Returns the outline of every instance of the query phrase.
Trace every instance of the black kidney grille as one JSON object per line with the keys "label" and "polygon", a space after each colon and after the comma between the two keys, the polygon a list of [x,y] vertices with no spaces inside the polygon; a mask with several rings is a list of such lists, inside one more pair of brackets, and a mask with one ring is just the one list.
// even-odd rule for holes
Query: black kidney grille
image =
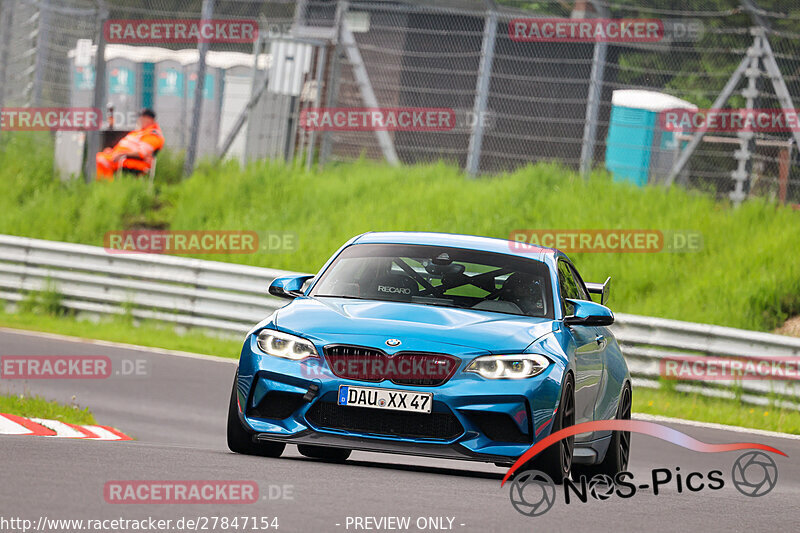
{"label": "black kidney grille", "polygon": [[341,345],[325,346],[324,353],[329,367],[336,376],[347,379],[374,382],[389,380],[397,384],[419,386],[437,386],[446,382],[458,370],[460,359],[448,354],[405,352],[389,355],[377,349],[357,346]]}

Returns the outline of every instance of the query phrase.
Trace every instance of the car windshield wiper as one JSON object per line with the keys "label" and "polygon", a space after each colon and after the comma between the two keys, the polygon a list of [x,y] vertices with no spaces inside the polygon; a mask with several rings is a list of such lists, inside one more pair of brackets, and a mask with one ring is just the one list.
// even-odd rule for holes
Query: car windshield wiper
{"label": "car windshield wiper", "polygon": [[406,303],[412,303],[422,305],[428,305],[446,307],[455,308],[468,309],[462,306],[450,303],[434,301],[435,300],[415,301],[412,299],[411,301]]}

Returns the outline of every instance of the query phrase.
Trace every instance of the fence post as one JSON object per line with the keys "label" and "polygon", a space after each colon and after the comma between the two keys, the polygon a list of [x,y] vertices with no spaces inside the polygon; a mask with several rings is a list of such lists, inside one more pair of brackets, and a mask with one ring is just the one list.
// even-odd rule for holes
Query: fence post
{"label": "fence post", "polygon": [[[585,120],[579,167],[579,173],[585,180],[591,171],[593,162],[596,143],[597,127],[601,101],[608,46],[603,40],[594,42],[592,64],[585,116]],[[609,17],[609,9],[595,0],[590,0],[592,6],[600,17]]]}
{"label": "fence post", "polygon": [[[261,50],[262,39],[267,40],[262,35],[259,28],[259,33],[253,48],[253,72],[250,91],[250,98],[244,109],[240,113],[234,125],[224,140],[219,150],[218,155],[219,159],[224,159],[228,151],[249,117],[253,109],[258,103],[261,97],[266,90],[269,78],[269,73],[265,71],[263,79],[259,80],[258,60]],[[245,148],[242,165],[246,164],[247,160],[247,149]],[[246,145],[247,130],[244,131]]]}
{"label": "fence post", "polygon": [[485,19],[481,53],[478,76],[476,87],[476,92],[473,109],[473,125],[468,148],[466,166],[467,174],[472,177],[476,176],[480,168],[480,160],[484,131],[484,116],[486,111],[489,91],[496,39],[497,23],[497,10],[491,5]]}
{"label": "fence post", "polygon": [[0,5],[0,41],[0,108],[4,107],[8,64],[8,60],[12,23],[12,15],[14,8],[14,3],[9,2]]}
{"label": "fence post", "polygon": [[[105,40],[104,25],[108,17],[108,11],[104,0],[97,0],[97,42],[94,69],[94,85],[92,107],[100,113],[98,119],[102,128],[102,112],[104,105],[106,84],[105,75]],[[96,171],[95,154],[100,151],[100,140],[101,132],[97,130],[90,130],[86,132],[86,157],[84,163],[84,176],[87,183],[91,183],[94,179]]]}
{"label": "fence post", "polygon": [[37,32],[36,57],[35,61],[33,87],[33,106],[42,106],[42,95],[44,80],[44,72],[46,67],[49,44],[50,8],[50,0],[42,0],[39,5],[39,12]]}
{"label": "fence post", "polygon": [[[315,78],[317,82],[314,106],[318,108],[321,106],[321,98],[322,94],[323,78],[325,70],[326,54],[326,47],[320,44],[317,48],[317,65]],[[316,132],[313,128],[309,134],[309,139],[307,148],[306,163],[306,171],[310,171],[312,166],[314,155],[314,151],[316,139]]]}
{"label": "fence post", "polygon": [[[208,41],[201,39],[198,46],[199,55],[197,73],[197,81],[195,86],[191,125],[189,142],[187,147],[183,171],[184,177],[189,177],[193,172],[195,163],[199,132],[202,115],[203,96],[206,72],[206,55],[208,51],[209,45]],[[208,21],[213,17],[214,7],[214,0],[203,0],[201,15],[201,21]]]}
{"label": "fence post", "polygon": [[[349,2],[346,0],[341,0],[337,5],[335,17],[335,26],[334,42],[332,43],[331,60],[327,85],[326,90],[326,100],[325,107],[329,108],[334,106],[338,99],[339,79],[341,68],[341,59],[342,49],[341,40],[345,14],[349,8]],[[330,157],[333,146],[333,132],[328,130],[322,133],[322,140],[318,160],[318,169],[322,169]]]}
{"label": "fence post", "polygon": [[580,158],[580,174],[585,180],[591,171],[596,143],[596,136],[602,89],[607,52],[607,42],[597,41],[594,46],[593,55],[593,62],[590,77],[590,82],[586,109],[584,130]]}

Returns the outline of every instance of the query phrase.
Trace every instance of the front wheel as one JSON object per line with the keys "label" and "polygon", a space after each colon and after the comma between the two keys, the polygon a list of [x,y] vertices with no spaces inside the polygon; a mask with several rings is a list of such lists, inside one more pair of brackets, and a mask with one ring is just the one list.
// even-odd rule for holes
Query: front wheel
{"label": "front wheel", "polygon": [[[564,480],[570,476],[574,446],[574,436],[570,436],[552,444],[519,469],[520,473],[526,470],[538,470],[544,472],[557,484],[562,484]],[[574,384],[570,373],[566,378],[562,391],[562,397],[559,403],[551,431],[551,434],[570,426],[574,425],[575,419]]]}
{"label": "front wheel", "polygon": [[238,415],[237,391],[238,371],[233,384],[229,407],[227,425],[227,442],[229,449],[235,453],[268,457],[279,457],[282,453],[285,447],[285,443],[277,442],[253,442],[252,434],[243,427]]}
{"label": "front wheel", "polygon": [[[576,481],[583,475],[587,480],[597,475],[604,475],[613,478],[619,473],[627,470],[630,452],[630,432],[624,431],[614,431],[604,460],[600,463],[593,465],[574,465],[572,475]],[[621,394],[616,416],[617,420],[631,420],[632,395],[630,385],[626,383]]]}

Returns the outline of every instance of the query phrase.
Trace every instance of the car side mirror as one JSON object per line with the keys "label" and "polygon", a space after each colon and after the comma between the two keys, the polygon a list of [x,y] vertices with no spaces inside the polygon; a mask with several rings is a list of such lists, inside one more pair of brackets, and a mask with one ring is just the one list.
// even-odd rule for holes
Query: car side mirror
{"label": "car side mirror", "polygon": [[304,295],[301,291],[304,284],[309,280],[315,276],[311,275],[300,275],[298,276],[289,276],[276,278],[270,285],[268,291],[271,295],[282,298],[288,299],[292,299]]}
{"label": "car side mirror", "polygon": [[564,318],[564,323],[569,326],[608,326],[614,323],[614,317],[612,311],[608,308],[602,305],[592,301],[573,299],[566,299],[566,301],[572,304],[574,308],[573,314]]}

